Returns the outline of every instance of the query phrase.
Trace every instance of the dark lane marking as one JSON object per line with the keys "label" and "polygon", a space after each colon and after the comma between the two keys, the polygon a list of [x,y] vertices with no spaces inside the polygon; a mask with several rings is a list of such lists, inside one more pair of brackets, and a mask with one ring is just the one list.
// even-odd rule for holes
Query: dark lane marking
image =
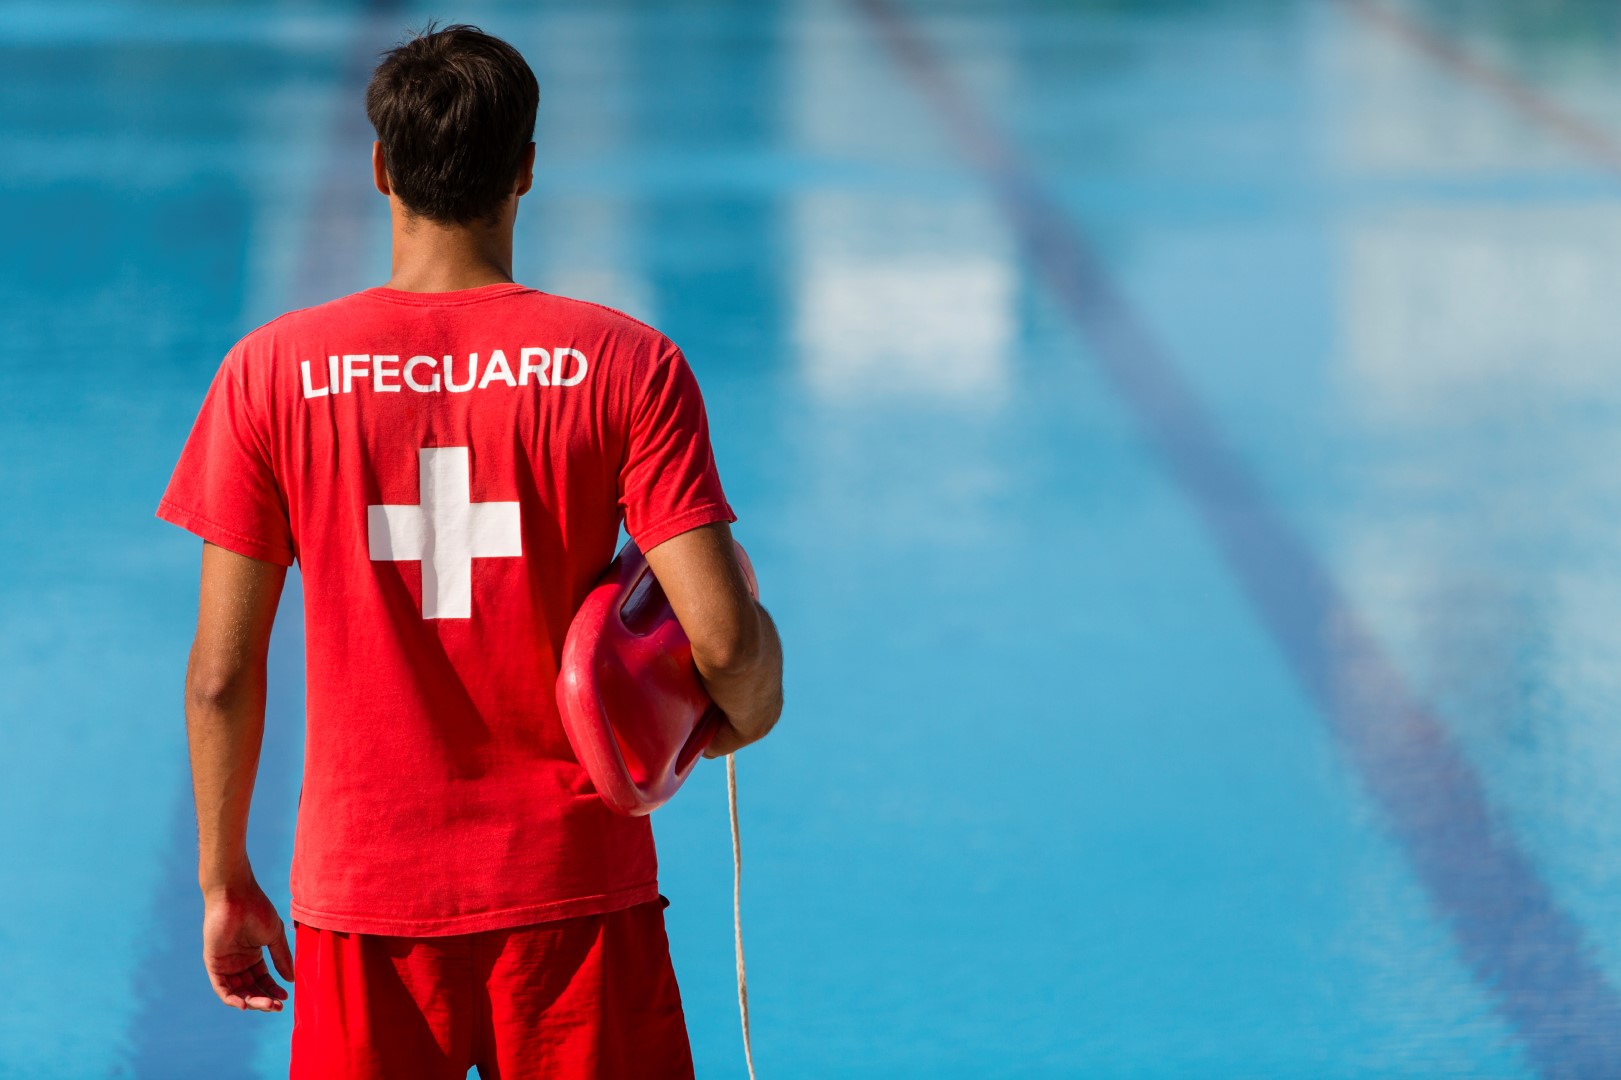
{"label": "dark lane marking", "polygon": [[1431,28],[1408,15],[1371,0],[1340,0],[1343,6],[1375,28],[1423,54],[1442,67],[1480,87],[1527,118],[1558,134],[1589,158],[1609,171],[1621,172],[1621,139],[1604,127],[1586,119],[1532,85],[1474,55]]}
{"label": "dark lane marking", "polygon": [[[127,1060],[133,1076],[161,1080],[251,1075],[265,1037],[288,1029],[262,1014],[233,1010],[217,1000],[201,964],[201,898],[197,888],[197,835],[188,767],[184,788],[176,794],[169,841],[154,898],[151,936],[133,982],[140,1001],[126,1034]],[[306,220],[293,280],[281,284],[285,307],[303,306],[360,288],[368,252],[365,218],[380,195],[373,190],[367,163],[373,134],[363,108],[363,91],[381,51],[393,43],[405,28],[396,21],[397,0],[368,0],[363,21],[335,84],[341,98],[331,127],[311,149],[325,157]],[[297,805],[287,798],[302,767],[304,650],[301,579],[291,570],[273,629],[267,692],[265,736],[251,817],[250,853],[289,853]],[[258,874],[274,901],[287,867],[260,865]],[[248,329],[281,312],[250,312]],[[294,931],[287,911],[281,910],[291,946]],[[290,1019],[291,996],[283,1010]]]}
{"label": "dark lane marking", "polygon": [[1118,290],[1081,230],[1053,199],[1010,144],[955,84],[940,58],[893,0],[851,0],[868,19],[895,61],[941,116],[962,152],[982,175],[1048,286],[1090,347],[1091,358],[1132,413],[1178,487],[1193,505],[1262,624],[1324,717],[1384,815],[1478,983],[1522,1040],[1530,1063],[1549,1077],[1614,1075],[1621,1067],[1621,1001],[1593,961],[1579,926],[1560,908],[1507,828],[1497,821],[1480,781],[1439,717],[1407,684],[1308,545],[1284,518],[1188,385],[1144,319]]}

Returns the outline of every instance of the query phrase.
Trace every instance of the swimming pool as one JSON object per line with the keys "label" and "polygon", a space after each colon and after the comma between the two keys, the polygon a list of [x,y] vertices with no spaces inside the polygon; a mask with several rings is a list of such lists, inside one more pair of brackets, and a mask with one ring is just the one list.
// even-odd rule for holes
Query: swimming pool
{"label": "swimming pool", "polygon": [[[1617,626],[1621,316],[1610,296],[1621,260],[1618,18],[1606,6],[1413,3],[786,3],[469,4],[453,13],[522,48],[542,83],[536,189],[519,212],[518,279],[623,308],[680,342],[704,386],[723,480],[788,651],[788,711],[773,737],[738,756],[754,1047],[762,1076],[1589,1076],[1620,1072],[1621,740],[1608,720],[1621,680]],[[9,433],[0,522],[0,667],[8,688],[0,769],[1,1076],[217,1076],[221,1060],[282,1076],[291,1016],[238,1015],[218,1005],[201,975],[180,683],[194,615],[197,543],[151,514],[218,358],[241,333],[285,310],[377,283],[387,275],[387,207],[371,190],[360,88],[378,52],[435,11],[415,5],[83,4],[8,7],[0,157],[8,257],[0,265],[0,396]],[[730,937],[730,856],[721,768],[711,761],[655,819],[670,932],[700,1076],[742,1075]],[[260,879],[283,907],[302,738],[299,594],[291,583],[273,645],[274,685],[250,842]]]}

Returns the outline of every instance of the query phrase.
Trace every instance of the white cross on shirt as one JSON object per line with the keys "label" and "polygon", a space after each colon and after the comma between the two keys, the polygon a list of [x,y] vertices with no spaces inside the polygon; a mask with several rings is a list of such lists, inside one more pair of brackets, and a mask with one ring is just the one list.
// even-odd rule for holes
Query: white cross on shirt
{"label": "white cross on shirt", "polygon": [[472,601],[471,562],[476,558],[522,556],[519,504],[515,501],[472,503],[470,496],[470,468],[468,447],[440,447],[419,449],[420,504],[367,505],[369,550],[371,560],[422,561],[422,618],[471,618]]}

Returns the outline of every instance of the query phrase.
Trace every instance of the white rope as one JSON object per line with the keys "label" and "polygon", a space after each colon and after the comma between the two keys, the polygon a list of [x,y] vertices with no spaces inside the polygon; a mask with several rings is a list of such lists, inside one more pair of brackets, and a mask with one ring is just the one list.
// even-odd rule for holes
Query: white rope
{"label": "white rope", "polygon": [[743,1041],[749,1080],[756,1080],[751,1046],[748,1002],[741,922],[740,892],[741,888],[741,849],[738,819],[735,756],[729,753],[726,757],[727,780],[734,869],[734,923],[737,981]]}

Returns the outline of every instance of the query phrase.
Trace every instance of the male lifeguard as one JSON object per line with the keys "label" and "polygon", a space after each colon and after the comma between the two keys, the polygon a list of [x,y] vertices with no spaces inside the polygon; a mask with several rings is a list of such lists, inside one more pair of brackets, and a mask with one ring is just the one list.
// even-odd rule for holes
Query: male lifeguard
{"label": "male lifeguard", "polygon": [[[553,685],[569,620],[614,552],[620,522],[642,549],[691,640],[699,674],[728,719],[707,756],[720,756],[765,736],[781,712],[781,646],[769,616],[752,600],[735,557],[699,389],[680,350],[657,331],[619,312],[516,284],[511,275],[513,220],[532,179],[537,80],[510,45],[460,24],[418,36],[386,54],[367,90],[376,187],[389,198],[393,227],[392,275],[386,284],[276,318],[237,341],[217,372],[157,513],[204,538],[198,632],[187,672],[186,714],[199,823],[204,965],[220,999],[236,1008],[279,1011],[287,993],[270,974],[262,950],[295,988],[294,1077],[496,1077],[690,1077],[686,1026],[668,951],[650,822],[610,811],[573,755],[556,711]],[[263,724],[268,640],[286,569],[297,558],[304,578],[308,675],[305,767],[291,877],[297,973],[281,919],[256,882],[244,842]]]}

